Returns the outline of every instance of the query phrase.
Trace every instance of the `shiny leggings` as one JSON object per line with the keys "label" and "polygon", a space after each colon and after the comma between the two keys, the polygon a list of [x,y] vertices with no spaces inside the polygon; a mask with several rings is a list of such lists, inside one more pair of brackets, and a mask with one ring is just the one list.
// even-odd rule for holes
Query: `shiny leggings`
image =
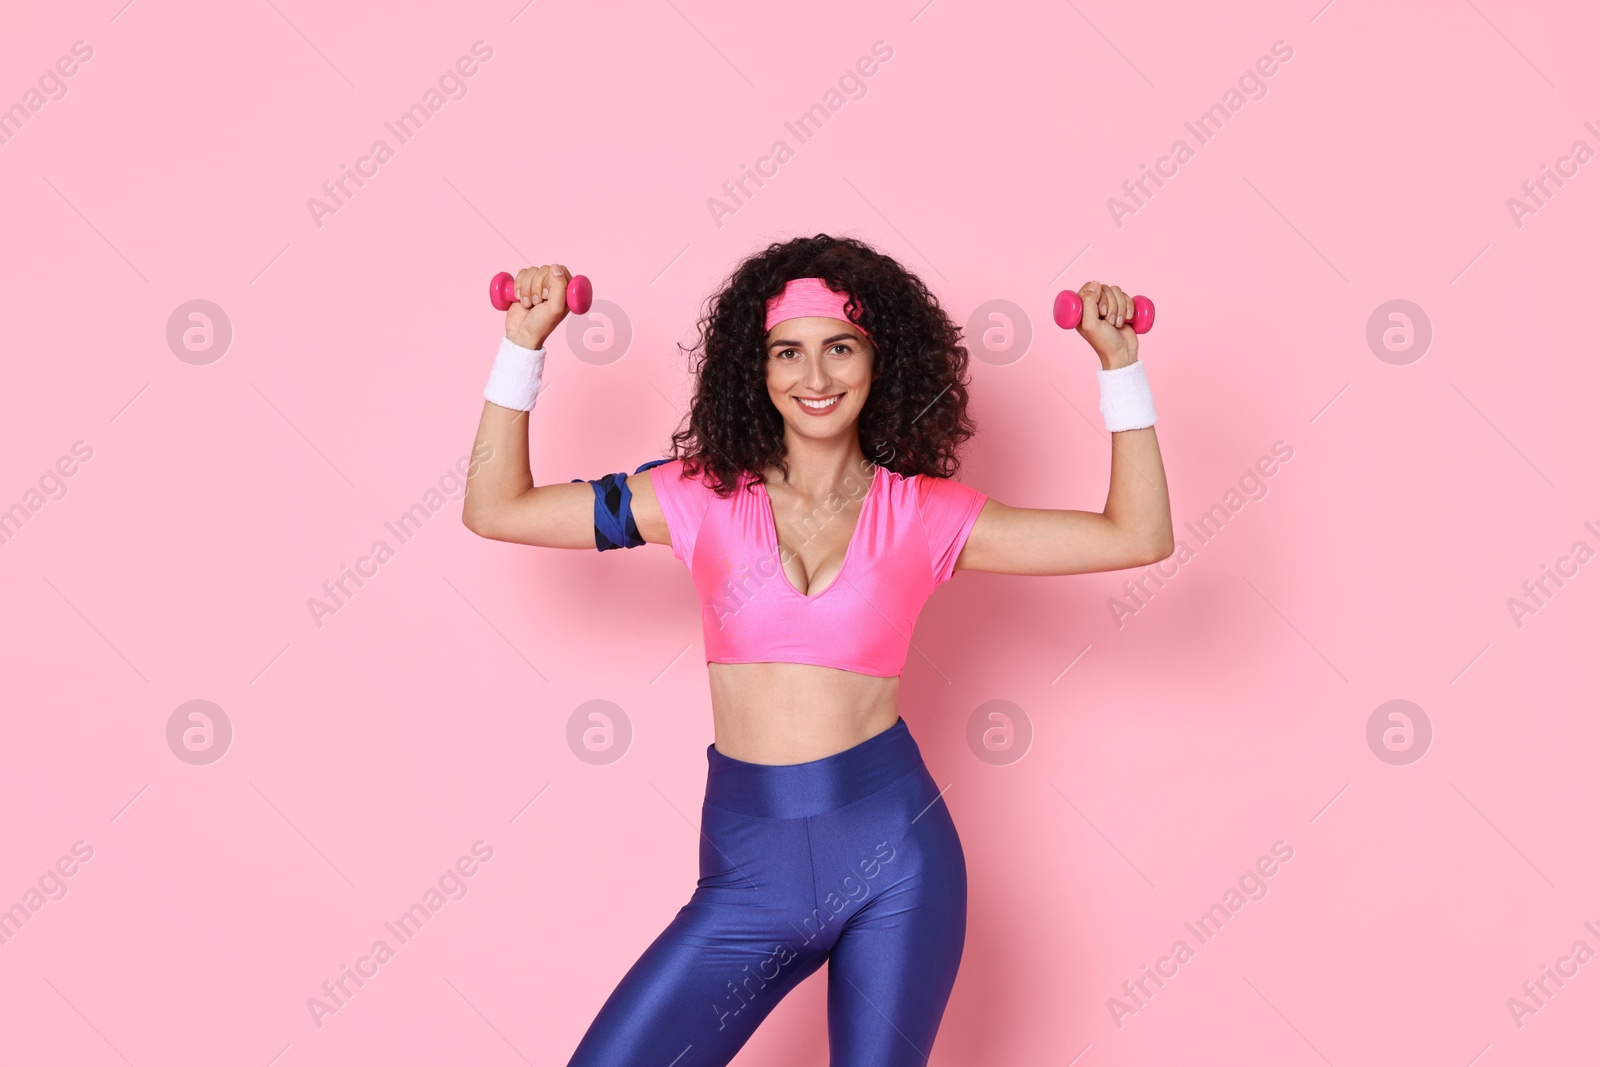
{"label": "shiny leggings", "polygon": [[966,925],[966,866],[956,828],[902,718],[891,727],[843,752],[797,765],[764,765],[735,760],[707,746],[709,769],[701,829],[698,884],[690,899],[616,986],[579,1044],[567,1067],[716,1067],[727,1064],[783,996],[828,962],[827,1006],[830,1067],[896,1067],[926,1064],[960,964]]}

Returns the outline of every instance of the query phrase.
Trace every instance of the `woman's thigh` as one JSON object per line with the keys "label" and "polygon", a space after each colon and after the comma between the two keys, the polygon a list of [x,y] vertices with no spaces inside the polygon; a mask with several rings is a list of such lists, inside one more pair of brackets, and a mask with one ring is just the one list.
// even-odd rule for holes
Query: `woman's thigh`
{"label": "woman's thigh", "polygon": [[859,897],[847,910],[831,948],[828,969],[828,1015],[831,1061],[836,1067],[926,1065],[961,962],[966,929],[967,879],[965,859],[953,820],[926,771],[910,776],[858,808],[837,813],[854,827],[835,827],[834,838],[847,849],[828,856],[833,869],[854,866],[831,890],[840,898]]}
{"label": "woman's thigh", "polygon": [[690,900],[629,969],[595,1017],[569,1063],[569,1067],[716,1067],[728,1063],[781,998],[822,965],[827,951],[804,928],[815,898],[804,820],[756,820],[706,806],[702,816],[699,882]]}

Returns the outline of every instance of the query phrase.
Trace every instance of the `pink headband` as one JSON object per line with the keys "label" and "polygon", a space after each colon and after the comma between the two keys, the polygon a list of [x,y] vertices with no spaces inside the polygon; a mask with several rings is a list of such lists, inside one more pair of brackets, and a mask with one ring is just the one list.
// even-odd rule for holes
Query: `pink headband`
{"label": "pink headband", "polygon": [[766,301],[765,328],[770,331],[776,324],[792,318],[816,316],[836,318],[854,324],[870,341],[870,335],[844,313],[848,296],[828,288],[824,280],[815,276],[789,280],[781,294]]}

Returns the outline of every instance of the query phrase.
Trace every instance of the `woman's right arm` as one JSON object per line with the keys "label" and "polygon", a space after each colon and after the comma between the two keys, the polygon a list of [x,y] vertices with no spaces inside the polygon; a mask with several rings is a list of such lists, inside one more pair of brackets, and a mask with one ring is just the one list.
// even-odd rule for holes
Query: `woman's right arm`
{"label": "woman's right arm", "polygon": [[[546,547],[595,548],[594,489],[587,481],[534,486],[528,452],[528,413],[485,400],[472,455],[488,457],[469,473],[462,517],[467,528],[485,538]],[[505,336],[513,343],[527,349],[539,349],[567,313],[566,287],[570,274],[562,265],[555,264],[521,270],[515,278],[517,300],[506,310]],[[628,478],[635,524],[647,542],[670,544],[664,519],[646,470]]]}

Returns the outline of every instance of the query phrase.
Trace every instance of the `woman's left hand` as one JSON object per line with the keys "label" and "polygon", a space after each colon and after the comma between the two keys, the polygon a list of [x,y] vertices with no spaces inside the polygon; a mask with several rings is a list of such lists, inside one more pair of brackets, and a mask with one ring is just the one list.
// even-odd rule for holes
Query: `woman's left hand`
{"label": "woman's left hand", "polygon": [[1100,359],[1103,369],[1109,370],[1132,364],[1137,358],[1138,340],[1132,325],[1134,299],[1117,286],[1088,281],[1077,291],[1083,306],[1083,314],[1076,330],[1092,347]]}

